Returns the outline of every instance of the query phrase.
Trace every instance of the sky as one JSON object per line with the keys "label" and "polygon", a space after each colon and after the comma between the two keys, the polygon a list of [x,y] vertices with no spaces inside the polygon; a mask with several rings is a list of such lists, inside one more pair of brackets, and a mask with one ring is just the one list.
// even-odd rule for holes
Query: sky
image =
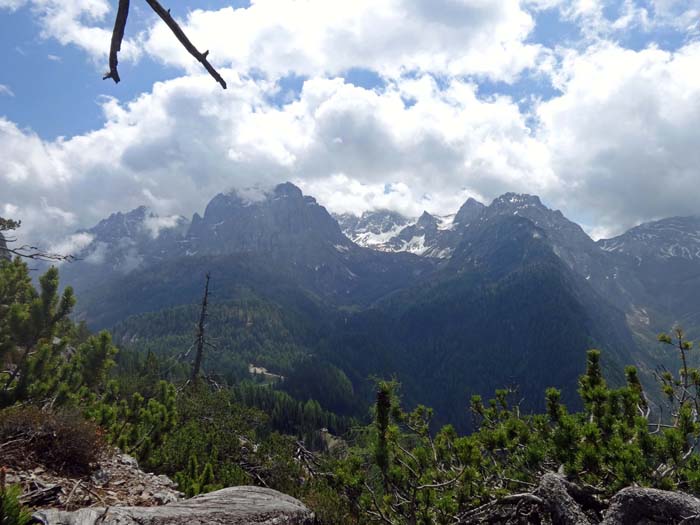
{"label": "sky", "polygon": [[22,219],[22,239],[54,244],[116,211],[127,211],[144,203],[164,218],[201,212],[211,198],[220,192],[292,181],[334,213],[390,208],[410,216],[453,213],[469,196],[487,202],[508,191],[534,194],[581,225],[595,238],[613,236],[638,223],[668,216],[700,213],[700,0],[239,0],[173,0],[165,3],[198,49],[210,51],[209,59],[229,84],[224,91],[182,47],[144,1],[133,0],[119,63],[122,82],[103,81],[117,0],[0,0],[0,216]]}

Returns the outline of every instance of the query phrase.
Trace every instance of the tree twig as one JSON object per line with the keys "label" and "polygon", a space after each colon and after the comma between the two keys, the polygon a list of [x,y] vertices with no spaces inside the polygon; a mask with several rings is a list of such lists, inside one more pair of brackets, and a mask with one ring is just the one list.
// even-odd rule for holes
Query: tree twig
{"label": "tree twig", "polygon": [[129,11],[130,0],[119,0],[119,4],[111,41],[109,60],[109,66],[110,70],[103,76],[103,80],[110,78],[116,83],[120,83],[120,77],[118,71],[118,54],[121,49],[121,44],[123,39]]}
{"label": "tree twig", "polygon": [[0,249],[0,255],[4,252],[9,255],[13,255],[17,257],[48,262],[54,261],[73,262],[80,259],[71,255],[64,255],[46,252],[35,246],[24,245],[17,248],[12,248],[8,246]]}
{"label": "tree twig", "polygon": [[164,9],[160,3],[156,0],[145,0],[171,30],[176,37],[189,53],[200,62],[213,78],[221,85],[223,89],[227,89],[227,84],[221,76],[207,60],[208,50],[201,54],[190,41],[184,32],[170,14],[169,10]]}
{"label": "tree twig", "polygon": [[[209,52],[208,50],[203,53],[199,52],[186,35],[182,29],[171,15],[170,10],[166,10],[157,0],[145,0],[153,10],[165,23],[170,29],[178,40],[189,53],[200,62],[211,76],[221,85],[223,89],[227,88],[226,82],[207,59]],[[109,71],[103,75],[103,79],[112,79],[116,83],[120,83],[120,77],[118,71],[118,53],[120,52],[128,16],[130,5],[130,0],[119,0],[118,8],[112,35],[109,56]]]}

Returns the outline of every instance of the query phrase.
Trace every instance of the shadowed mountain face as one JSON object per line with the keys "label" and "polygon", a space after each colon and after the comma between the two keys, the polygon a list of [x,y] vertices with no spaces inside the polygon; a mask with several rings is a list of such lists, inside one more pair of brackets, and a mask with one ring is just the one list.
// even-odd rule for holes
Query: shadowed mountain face
{"label": "shadowed mountain face", "polygon": [[437,271],[429,280],[395,294],[359,315],[337,330],[328,350],[332,360],[356,382],[378,370],[389,371],[402,382],[404,395],[409,403],[424,403],[434,407],[440,419],[468,427],[467,406],[471,395],[490,396],[497,385],[516,386],[525,410],[542,409],[543,384],[562,388],[564,400],[572,407],[577,403],[577,379],[583,369],[586,350],[593,347],[606,349],[607,368],[621,370],[623,364],[633,362],[635,343],[626,325],[624,313],[611,305],[557,255],[546,231],[528,219],[512,215],[494,215],[473,228],[456,248],[448,264]]}
{"label": "shadowed mountain face", "polygon": [[[586,348],[601,347],[609,370],[628,364],[640,364],[643,376],[660,361],[645,349],[656,331],[665,330],[678,320],[700,326],[700,226],[698,218],[676,218],[640,226],[615,239],[593,242],[583,230],[560,212],[545,207],[537,196],[507,193],[486,206],[470,198],[454,216],[438,217],[425,213],[415,221],[388,210],[335,218],[313,199],[288,182],[252,199],[238,193],[219,194],[191,222],[179,217],[160,218],[145,208],[114,214],[86,232],[92,240],[80,255],[84,260],[65,267],[64,278],[79,289],[79,314],[94,327],[109,327],[120,323],[119,334],[151,347],[166,339],[167,319],[182,318],[188,310],[169,311],[199,302],[204,272],[212,272],[213,304],[225,309],[211,321],[225,323],[226,316],[253,304],[259,322],[231,325],[252,333],[239,337],[223,327],[212,329],[230,339],[229,352],[255,356],[269,367],[284,355],[284,373],[292,373],[304,355],[312,355],[347,374],[360,400],[369,401],[373,392],[367,376],[396,376],[403,384],[408,402],[432,404],[444,418],[466,426],[465,409],[471,394],[489,395],[493,390],[513,383],[525,398],[524,407],[541,408],[541,394],[548,385],[561,387],[566,401],[574,402],[577,376],[583,371]],[[287,337],[291,351],[279,353]],[[342,406],[363,406],[358,400]]]}

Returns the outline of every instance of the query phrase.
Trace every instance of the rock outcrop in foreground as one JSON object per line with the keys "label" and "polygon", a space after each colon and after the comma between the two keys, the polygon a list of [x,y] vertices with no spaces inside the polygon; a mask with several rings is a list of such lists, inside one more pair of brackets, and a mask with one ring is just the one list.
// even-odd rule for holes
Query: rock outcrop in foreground
{"label": "rock outcrop in foreground", "polygon": [[53,510],[38,511],[34,515],[34,523],[47,525],[225,525],[257,524],[262,525],[313,525],[315,515],[299,501],[294,498],[270,489],[246,486],[223,489],[193,498],[155,507],[125,507],[87,508],[72,512]]}
{"label": "rock outcrop in foreground", "polygon": [[535,491],[509,495],[471,510],[459,517],[457,522],[461,525],[502,524],[516,523],[566,525],[700,525],[700,499],[684,493],[632,486],[624,488],[607,500],[601,499],[600,488],[576,485],[561,475],[550,472],[544,475]]}

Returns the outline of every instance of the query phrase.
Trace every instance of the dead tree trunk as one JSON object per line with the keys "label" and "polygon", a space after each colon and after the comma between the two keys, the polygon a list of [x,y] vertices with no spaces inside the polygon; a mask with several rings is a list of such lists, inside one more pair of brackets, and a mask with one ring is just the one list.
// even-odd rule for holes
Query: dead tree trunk
{"label": "dead tree trunk", "polygon": [[206,274],[205,288],[201,308],[196,340],[196,344],[197,346],[192,368],[190,381],[194,384],[199,376],[202,361],[205,342],[205,328],[207,312],[208,299],[209,289],[210,273]]}

